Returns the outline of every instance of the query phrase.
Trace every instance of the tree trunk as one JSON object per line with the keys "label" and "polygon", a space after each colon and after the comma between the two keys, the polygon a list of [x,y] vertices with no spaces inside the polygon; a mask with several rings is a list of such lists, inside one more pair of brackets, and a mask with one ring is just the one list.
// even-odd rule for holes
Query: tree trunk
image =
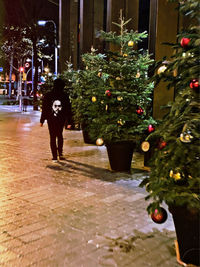
{"label": "tree trunk", "polygon": [[12,78],[13,64],[13,51],[11,54],[10,60],[10,64],[9,79],[9,90],[8,94],[9,98],[11,98],[12,88]]}

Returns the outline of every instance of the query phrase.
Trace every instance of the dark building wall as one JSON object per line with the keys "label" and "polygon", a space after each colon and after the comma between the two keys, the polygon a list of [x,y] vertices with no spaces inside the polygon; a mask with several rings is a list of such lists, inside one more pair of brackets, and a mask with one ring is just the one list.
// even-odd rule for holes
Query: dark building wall
{"label": "dark building wall", "polygon": [[[177,30],[178,20],[178,10],[175,8],[177,7],[175,3],[171,3],[165,0],[152,0],[150,8],[150,19],[149,42],[149,52],[152,53],[156,61],[162,60],[165,55],[169,60],[172,55],[173,51],[171,47],[163,44],[164,42],[175,43],[176,41]],[[173,101],[174,97],[174,91],[172,87],[169,91],[167,88],[167,83],[162,82],[154,89],[153,106],[153,114],[154,118],[160,119],[165,115],[168,110],[161,108],[167,105],[169,101]]]}

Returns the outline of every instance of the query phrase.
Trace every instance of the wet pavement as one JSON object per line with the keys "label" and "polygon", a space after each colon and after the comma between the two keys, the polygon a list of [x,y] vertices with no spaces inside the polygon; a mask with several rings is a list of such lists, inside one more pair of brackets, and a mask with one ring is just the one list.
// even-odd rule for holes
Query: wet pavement
{"label": "wet pavement", "polygon": [[177,266],[174,246],[175,234],[171,216],[168,212],[168,220],[163,224],[155,224],[148,215],[146,211],[147,202],[143,198],[147,195],[144,189],[137,186],[148,172],[143,165],[143,156],[138,153],[134,153],[131,174],[114,172],[110,170],[106,149],[104,146],[100,147],[83,143],[82,131],[64,131],[64,155],[67,161],[61,161],[55,164],[51,162],[51,157],[47,125],[39,126],[40,111],[34,111],[29,106],[27,112],[21,112],[17,106],[6,106],[0,105],[0,237],[0,266],[17,267],[33,266],[46,267],[126,267],[144,267],[148,266],[173,267]]}

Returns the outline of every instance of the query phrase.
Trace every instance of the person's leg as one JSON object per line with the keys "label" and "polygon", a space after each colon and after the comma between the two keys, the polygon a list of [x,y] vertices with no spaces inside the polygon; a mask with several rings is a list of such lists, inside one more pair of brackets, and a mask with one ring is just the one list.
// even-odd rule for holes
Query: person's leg
{"label": "person's leg", "polygon": [[56,137],[56,130],[53,124],[52,124],[48,122],[48,125],[50,137],[50,146],[53,158],[53,160],[57,160],[57,152]]}
{"label": "person's leg", "polygon": [[63,127],[65,126],[61,125],[58,127],[57,139],[58,137],[58,151],[59,157],[63,156]]}

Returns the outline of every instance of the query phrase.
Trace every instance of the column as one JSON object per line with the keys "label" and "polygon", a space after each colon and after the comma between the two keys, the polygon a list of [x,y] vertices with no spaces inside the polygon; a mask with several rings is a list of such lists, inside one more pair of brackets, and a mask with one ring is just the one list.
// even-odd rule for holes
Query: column
{"label": "column", "polygon": [[80,55],[87,52],[90,52],[91,48],[91,45],[93,45],[94,33],[94,0],[80,0]]}
{"label": "column", "polygon": [[[173,52],[173,49],[169,46],[163,44],[164,42],[175,43],[176,39],[178,23],[178,10],[175,10],[177,3],[171,3],[167,1],[163,0],[151,0],[150,7],[150,17],[149,40],[149,52],[152,53],[156,61],[162,60],[165,55],[169,59]],[[162,82],[154,89],[153,112],[153,118],[160,119],[167,113],[168,109],[161,109],[161,107],[167,105],[169,101],[173,101],[174,97],[174,91],[172,87],[169,91],[167,88],[167,83]]]}
{"label": "column", "polygon": [[72,1],[64,0],[59,0],[59,43],[60,47],[59,52],[59,73],[61,73],[66,67],[66,61],[68,61],[70,57],[70,2]]}

